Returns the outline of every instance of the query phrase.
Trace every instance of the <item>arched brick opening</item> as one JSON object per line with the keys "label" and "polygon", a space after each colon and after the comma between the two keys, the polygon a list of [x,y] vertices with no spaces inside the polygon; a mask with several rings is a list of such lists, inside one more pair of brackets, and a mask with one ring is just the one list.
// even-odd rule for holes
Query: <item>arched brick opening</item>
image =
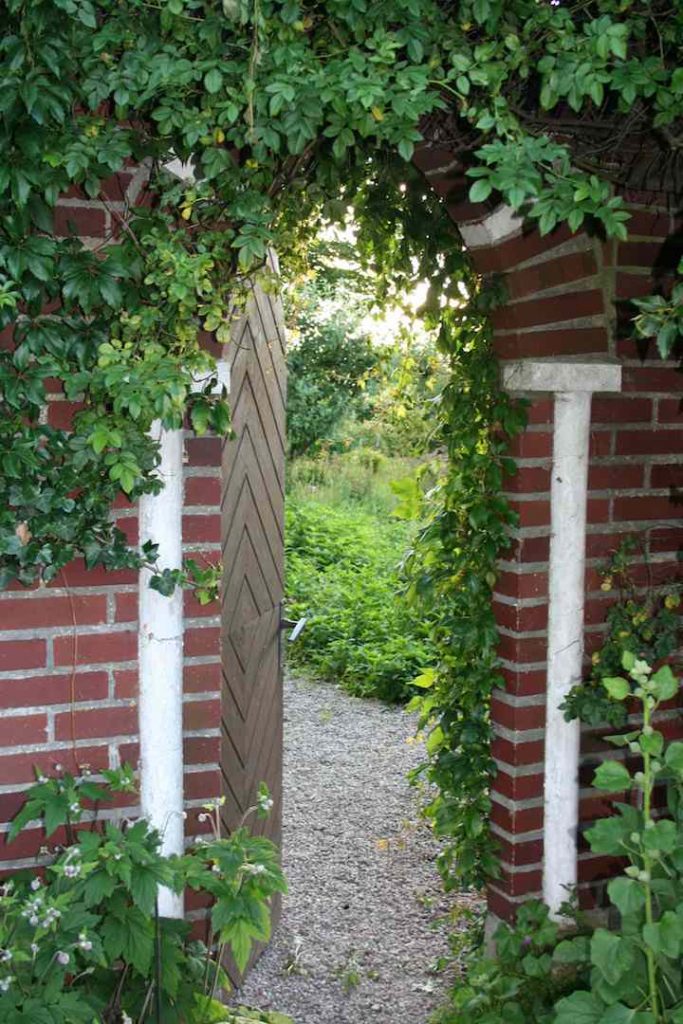
{"label": "arched brick opening", "polygon": [[[675,361],[664,362],[651,350],[639,353],[627,333],[629,299],[650,292],[661,257],[676,235],[678,223],[661,195],[628,195],[633,214],[628,243],[604,243],[561,227],[545,238],[522,227],[508,212],[470,205],[461,169],[448,148],[427,144],[414,159],[461,229],[479,273],[504,273],[510,299],[494,315],[495,349],[502,360],[541,356],[601,354],[619,358],[624,370],[623,394],[593,401],[589,502],[586,649],[589,654],[599,642],[610,597],[601,591],[595,565],[628,533],[643,532],[655,580],[669,580],[680,570],[677,558],[683,536],[676,494],[683,478],[683,450],[680,401],[683,379]],[[106,767],[137,758],[137,574],[87,571],[74,563],[52,586],[26,591],[16,587],[0,596],[0,823],[12,818],[36,767],[49,772],[55,764]],[[521,520],[508,555],[501,564],[495,597],[505,689],[495,693],[492,706],[498,774],[493,787],[493,828],[501,846],[503,872],[489,890],[490,909],[507,919],[523,899],[540,893],[543,846],[543,787],[550,461],[552,444],[552,403],[549,396],[533,395],[528,428],[513,447],[519,470],[508,495]],[[186,597],[185,673],[185,790],[190,834],[202,828],[194,811],[220,791],[220,618],[212,606],[201,607]],[[221,442],[217,439],[188,436],[183,527],[186,553],[220,557]],[[112,234],[127,202],[144,202],[144,172],[131,169],[106,182],[107,205],[85,199],[75,190],[59,201],[56,221],[94,246]],[[584,906],[599,904],[611,867],[581,848],[580,883]],[[11,846],[0,845],[0,855],[8,868],[32,863],[41,839],[27,831]],[[588,785],[591,766],[600,750],[599,731],[584,732],[582,783]],[[73,409],[57,391],[51,394],[47,417],[56,426],[68,426]],[[122,502],[114,513],[132,542],[137,538],[137,509]],[[586,792],[581,804],[584,824],[604,812],[604,807]],[[672,710],[670,729],[679,727]]]}

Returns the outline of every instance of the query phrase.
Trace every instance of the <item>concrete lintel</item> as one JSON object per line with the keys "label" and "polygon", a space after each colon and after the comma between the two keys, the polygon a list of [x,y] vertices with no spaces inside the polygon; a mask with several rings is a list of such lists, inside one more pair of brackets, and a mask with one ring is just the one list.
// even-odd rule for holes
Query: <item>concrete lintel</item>
{"label": "concrete lintel", "polygon": [[511,391],[556,393],[561,392],[621,392],[622,368],[618,360],[600,355],[599,356],[563,357],[550,357],[516,360],[502,364],[502,381],[505,389]]}
{"label": "concrete lintel", "polygon": [[486,248],[516,236],[520,233],[524,221],[523,217],[517,214],[508,206],[502,205],[481,220],[462,223],[458,225],[463,239],[468,249]]}

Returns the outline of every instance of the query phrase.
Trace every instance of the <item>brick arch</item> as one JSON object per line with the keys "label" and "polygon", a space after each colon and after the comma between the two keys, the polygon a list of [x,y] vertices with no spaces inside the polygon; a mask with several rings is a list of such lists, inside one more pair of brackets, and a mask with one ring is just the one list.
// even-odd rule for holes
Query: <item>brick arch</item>
{"label": "brick arch", "polygon": [[[681,254],[681,222],[662,194],[628,192],[625,196],[631,216],[627,242],[603,241],[561,226],[544,238],[505,207],[469,203],[462,165],[447,147],[437,143],[420,146],[413,160],[433,189],[441,196],[480,274],[502,274],[509,298],[492,316],[494,347],[500,360],[587,356],[613,357],[622,363],[623,392],[593,397],[588,505],[585,649],[587,658],[600,644],[607,610],[615,597],[601,590],[597,567],[627,534],[643,534],[652,580],[658,584],[680,578],[683,537],[679,489],[683,481],[683,375],[676,359],[661,360],[652,345],[639,346],[631,336],[632,299],[649,294],[676,265]],[[489,911],[509,921],[525,898],[541,895],[543,847],[543,802],[548,574],[553,407],[552,394],[530,394],[529,425],[511,448],[519,471],[508,483],[507,497],[520,518],[511,549],[502,561],[494,595],[494,608],[501,638],[499,652],[506,689],[494,691],[492,703],[493,753],[498,772],[492,788],[492,826],[502,857],[502,877],[488,886]],[[580,830],[606,812],[606,804],[589,791],[593,766],[608,746],[601,741],[601,729],[582,729]],[[579,838],[579,895],[584,908],[601,907],[614,864],[592,853]],[[664,711],[668,732],[683,733],[677,708]],[[636,560],[635,575],[644,585],[648,574],[643,558]]]}
{"label": "brick arch", "polygon": [[[625,332],[629,299],[650,292],[664,253],[676,246],[678,224],[660,196],[628,195],[633,214],[627,243],[603,243],[561,227],[543,239],[504,210],[474,205],[467,201],[467,183],[453,154],[438,144],[418,149],[414,160],[459,227],[479,273],[504,273],[510,299],[493,317],[495,349],[502,360],[537,356],[601,354],[620,358],[624,373],[624,394],[594,400],[589,504],[586,647],[588,654],[599,643],[609,596],[600,591],[596,565],[625,534],[645,530],[654,579],[668,580],[678,571],[677,554],[683,540],[679,508],[671,498],[683,482],[683,445],[680,427],[683,379],[674,361],[662,362],[651,349],[639,353]],[[72,767],[74,740],[78,762],[104,768],[137,756],[137,574],[107,573],[74,564],[48,588],[29,591],[16,588],[0,595],[0,832],[17,809],[36,766],[48,772],[57,762]],[[549,396],[533,396],[528,429],[513,445],[519,471],[509,484],[508,498],[521,517],[511,550],[502,563],[493,601],[501,635],[500,653],[506,688],[493,694],[494,754],[499,771],[493,788],[493,828],[501,847],[503,873],[489,888],[490,909],[508,919],[523,899],[540,892],[543,845],[542,803],[546,665],[547,576],[552,405]],[[186,607],[185,686],[186,795],[192,831],[200,828],[192,811],[220,791],[220,622],[210,605],[202,609],[188,597]],[[184,537],[187,553],[220,557],[220,443],[217,439],[187,437]],[[105,183],[106,205],[88,200],[75,189],[58,202],[57,221],[66,233],[72,224],[87,244],[98,244],[111,235],[127,201],[145,201],[140,189],[145,176],[131,167]],[[580,850],[580,885],[584,905],[600,903],[610,865]],[[8,868],[32,863],[40,838],[27,832],[10,848],[0,842],[0,857]],[[599,733],[584,731],[582,781],[587,785],[600,746]],[[67,427],[73,410],[61,394],[53,393],[48,413],[51,424]],[[137,529],[136,510],[121,503],[114,513],[134,543]],[[586,793],[582,803],[583,822],[601,814],[604,808]]]}

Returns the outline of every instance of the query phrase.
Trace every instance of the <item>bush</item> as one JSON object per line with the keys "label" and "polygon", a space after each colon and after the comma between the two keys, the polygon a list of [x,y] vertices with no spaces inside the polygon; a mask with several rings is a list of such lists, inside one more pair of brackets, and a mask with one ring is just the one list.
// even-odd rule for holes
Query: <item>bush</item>
{"label": "bush", "polygon": [[[86,807],[112,800],[113,793],[134,791],[132,769],[104,773],[108,786],[66,774],[54,779],[38,779],[8,834],[12,840],[29,821],[41,820],[47,839],[59,830],[66,836],[65,845],[58,846],[40,873],[19,871],[0,887],[0,1021],[4,1024],[126,1024],[157,1020],[169,1024],[214,1024],[240,1020],[239,1013],[227,1010],[215,997],[230,986],[222,967],[223,952],[229,949],[241,970],[246,966],[254,941],[267,941],[270,929],[269,900],[275,893],[286,890],[275,847],[270,841],[252,836],[244,826],[223,839],[220,827],[220,799],[206,806],[204,816],[211,821],[213,834],[199,840],[184,856],[167,858],[160,855],[160,835],[144,821],[89,821],[85,828]],[[159,884],[179,892],[188,887],[204,894],[210,915],[206,923],[210,946],[190,939],[190,923],[156,916],[156,895]],[[254,812],[265,814],[271,801],[263,790]],[[288,1018],[254,1018],[285,1022]]]}
{"label": "bush", "polygon": [[290,649],[290,660],[317,674],[337,680],[353,695],[378,697],[390,701],[402,701],[411,693],[411,681],[422,672],[430,659],[424,626],[414,619],[400,597],[400,562],[411,542],[416,525],[392,520],[388,514],[376,514],[357,504],[332,507],[311,499],[294,498],[288,503],[286,521],[288,611],[294,617],[309,616],[306,628]]}

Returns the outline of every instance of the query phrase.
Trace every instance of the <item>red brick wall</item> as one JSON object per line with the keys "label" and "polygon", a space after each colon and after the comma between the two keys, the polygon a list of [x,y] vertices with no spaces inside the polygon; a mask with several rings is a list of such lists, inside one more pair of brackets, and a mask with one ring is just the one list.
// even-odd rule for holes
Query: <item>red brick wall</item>
{"label": "red brick wall", "polygon": [[[21,791],[34,779],[34,769],[50,774],[57,764],[72,772],[87,764],[95,771],[137,759],[137,573],[87,571],[82,563],[73,563],[49,587],[27,590],[18,586],[0,595],[0,834],[21,803]],[[220,689],[219,608],[215,604],[202,607],[186,593],[185,682],[185,781],[190,833],[200,829],[193,809],[220,793],[219,759]],[[184,550],[194,559],[220,560],[220,440],[188,436],[186,441],[185,506],[183,521]],[[100,245],[118,232],[117,217],[125,214],[124,192],[129,203],[144,201],[145,172],[132,169],[105,183],[106,204],[80,197],[75,189],[58,203],[56,222],[66,234],[72,225],[88,246]],[[0,839],[0,860],[13,867],[32,861],[41,843],[40,834],[27,832],[9,847]],[[75,407],[55,390],[49,397],[47,417],[51,425],[68,428]],[[115,511],[117,521],[133,544],[137,539],[137,509],[122,501]]]}
{"label": "red brick wall", "polygon": [[[418,154],[418,164],[446,202],[451,216],[460,226],[479,272],[504,274],[510,301],[494,314],[495,347],[501,359],[592,354],[619,357],[623,366],[623,393],[617,396],[598,396],[593,400],[588,508],[586,638],[587,657],[601,642],[606,611],[614,597],[601,591],[597,568],[625,535],[641,536],[656,584],[673,580],[683,572],[676,556],[683,545],[682,507],[674,489],[683,483],[683,442],[681,405],[683,378],[677,360],[662,361],[650,345],[643,353],[631,336],[629,299],[650,293],[662,274],[655,264],[678,262],[670,249],[678,225],[659,197],[633,196],[629,241],[605,244],[562,227],[543,239],[501,217],[489,221],[489,237],[480,227],[493,211],[467,202],[467,183],[447,150],[432,147]],[[530,396],[529,428],[513,445],[519,473],[508,484],[508,497],[520,517],[512,549],[501,563],[494,604],[501,636],[500,653],[506,689],[495,693],[492,708],[495,736],[493,751],[499,770],[493,790],[493,828],[502,848],[503,878],[489,888],[490,910],[509,918],[520,901],[541,891],[543,844],[543,770],[545,714],[547,601],[553,408],[551,395]],[[585,730],[583,740],[581,815],[583,825],[606,812],[606,805],[590,796],[591,771],[601,753],[600,730]],[[584,905],[599,901],[613,865],[590,854],[584,840],[580,841],[579,880]],[[681,732],[679,713],[674,709],[662,713]]]}

